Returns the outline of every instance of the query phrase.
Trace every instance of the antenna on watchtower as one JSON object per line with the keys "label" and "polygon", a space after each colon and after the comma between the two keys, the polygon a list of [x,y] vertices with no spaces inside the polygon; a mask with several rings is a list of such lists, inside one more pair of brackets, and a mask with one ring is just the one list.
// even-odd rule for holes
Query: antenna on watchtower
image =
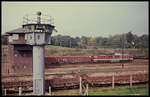
{"label": "antenna on watchtower", "polygon": [[40,24],[41,23],[41,19],[40,15],[41,17],[41,12],[39,12],[41,11],[37,12],[37,24]]}

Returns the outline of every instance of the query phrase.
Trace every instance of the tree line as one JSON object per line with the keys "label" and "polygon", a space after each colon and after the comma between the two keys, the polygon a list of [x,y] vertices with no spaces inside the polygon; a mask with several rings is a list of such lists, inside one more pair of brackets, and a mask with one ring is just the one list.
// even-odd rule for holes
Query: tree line
{"label": "tree line", "polygon": [[76,37],[74,38],[70,36],[64,36],[60,35],[54,36],[52,38],[52,45],[59,46],[74,48],[85,48],[83,49],[90,48],[94,49],[99,48],[148,48],[149,42],[149,38],[147,34],[144,34],[140,36],[138,36],[134,34],[131,33],[133,32],[129,32],[124,34],[119,34],[107,37],[88,37],[84,36],[80,37]]}
{"label": "tree line", "polygon": [[[60,34],[56,36],[52,36],[51,42],[52,44],[50,45],[59,46],[73,48],[83,48],[85,49],[90,48],[94,49],[101,48],[148,48],[149,42],[149,38],[147,34],[144,34],[140,36],[136,36],[138,35],[131,33],[133,32],[127,32],[129,33],[121,34],[117,34],[112,36],[106,37],[100,37],[102,36],[96,37],[88,37],[84,36],[80,37],[77,37],[73,38],[75,37],[60,35]],[[4,35],[2,35],[1,38],[2,38],[1,43],[5,45],[9,44],[8,43],[8,37]]]}

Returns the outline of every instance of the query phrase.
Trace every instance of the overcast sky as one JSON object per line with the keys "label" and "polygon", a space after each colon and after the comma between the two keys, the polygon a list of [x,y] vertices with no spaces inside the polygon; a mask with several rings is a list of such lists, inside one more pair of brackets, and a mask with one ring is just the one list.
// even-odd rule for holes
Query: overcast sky
{"label": "overcast sky", "polygon": [[149,30],[148,26],[149,22],[148,13],[148,2],[2,2],[2,33],[21,27],[23,23],[23,16],[26,14],[35,13],[40,10],[43,14],[47,14],[51,15],[54,19],[54,24],[59,32],[55,32],[51,35],[57,35],[57,34],[73,36],[74,37],[79,36],[90,36],[94,37],[101,36],[108,36],[116,34],[126,33],[130,31],[131,31],[139,36],[143,34],[148,34],[148,30]]}

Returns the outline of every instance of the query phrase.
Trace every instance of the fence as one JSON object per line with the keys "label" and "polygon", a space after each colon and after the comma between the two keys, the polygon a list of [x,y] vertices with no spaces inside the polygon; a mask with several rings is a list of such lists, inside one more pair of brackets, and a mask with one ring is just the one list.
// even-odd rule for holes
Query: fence
{"label": "fence", "polygon": [[[78,83],[79,89],[79,94],[82,95],[88,95],[89,87],[93,86],[97,84],[101,85],[104,84],[111,84],[112,89],[114,89],[117,84],[115,83],[125,84],[129,84],[129,87],[132,88],[134,83],[147,82],[148,82],[148,73],[142,72],[144,73],[134,74],[122,75],[118,75],[114,73],[111,74],[113,75],[106,76],[92,77],[88,77],[80,76],[75,79],[75,77],[73,80],[69,79],[65,79],[64,82],[62,78],[61,80],[59,79],[55,79],[59,81],[56,81],[54,79],[53,82],[57,82],[52,85],[51,81],[52,81],[53,80],[47,80],[45,85],[48,90],[48,94],[47,92],[46,95],[52,95],[52,89],[58,88],[59,86],[63,87],[67,87],[68,84],[70,88],[70,85],[76,85],[73,83]],[[16,83],[8,82],[10,83],[6,82],[2,82],[3,95],[7,95],[10,90],[10,88],[12,88],[13,87],[15,91],[18,91],[18,95],[22,95],[23,91],[26,91],[30,89],[30,93],[32,90],[32,85],[33,87],[32,81],[27,81],[29,82],[21,82],[17,83],[16,81]],[[56,85],[57,87],[54,86]]]}

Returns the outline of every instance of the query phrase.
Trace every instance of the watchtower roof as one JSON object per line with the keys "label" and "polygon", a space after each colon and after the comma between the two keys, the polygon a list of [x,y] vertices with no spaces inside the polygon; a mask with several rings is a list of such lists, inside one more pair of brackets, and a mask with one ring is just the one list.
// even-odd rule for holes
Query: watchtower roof
{"label": "watchtower roof", "polygon": [[6,32],[6,34],[10,34],[17,33],[18,34],[25,33],[25,30],[22,28],[19,28]]}

